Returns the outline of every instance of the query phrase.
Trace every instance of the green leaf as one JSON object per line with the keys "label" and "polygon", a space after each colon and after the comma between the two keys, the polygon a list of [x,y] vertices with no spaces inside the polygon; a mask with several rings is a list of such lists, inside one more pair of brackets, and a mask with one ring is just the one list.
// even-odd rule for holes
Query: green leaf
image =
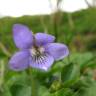
{"label": "green leaf", "polygon": [[[13,86],[14,84],[17,85],[15,84],[22,85],[28,85],[28,77],[26,73],[27,72],[23,72],[20,74],[21,73],[15,74],[14,73],[11,77],[10,75],[10,79],[9,77],[7,81],[6,80],[6,85],[9,87]],[[9,75],[9,74],[8,73],[8,75]]]}
{"label": "green leaf", "polygon": [[64,89],[59,89],[61,90],[57,91],[50,96],[73,96],[73,94],[72,90],[71,90],[67,88],[62,88]]}
{"label": "green leaf", "polygon": [[40,86],[39,89],[39,95],[37,96],[51,96],[51,94],[47,88],[43,86]]}
{"label": "green leaf", "polygon": [[4,89],[2,93],[0,93],[0,96],[12,96],[10,89],[6,86],[4,86]]}
{"label": "green leaf", "polygon": [[63,69],[61,73],[61,79],[64,83],[63,82],[64,86],[68,86],[72,85],[78,81],[80,76],[80,69],[78,65],[74,64],[71,63],[71,64],[66,65]]}
{"label": "green leaf", "polygon": [[29,86],[25,86],[17,85],[13,85],[10,90],[11,90],[12,94],[12,96],[31,96],[31,87]]}
{"label": "green leaf", "polygon": [[90,86],[90,87],[85,89],[82,95],[81,93],[81,96],[96,96],[96,83],[95,83]]}
{"label": "green leaf", "polygon": [[12,96],[11,92],[8,90],[7,90],[2,94],[4,95],[0,95],[1,96]]}

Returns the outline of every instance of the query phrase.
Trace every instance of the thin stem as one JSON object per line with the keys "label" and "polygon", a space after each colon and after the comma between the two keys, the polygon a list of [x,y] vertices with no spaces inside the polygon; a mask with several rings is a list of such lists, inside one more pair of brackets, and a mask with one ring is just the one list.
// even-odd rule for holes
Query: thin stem
{"label": "thin stem", "polygon": [[57,22],[58,18],[57,17],[57,13],[54,17],[54,31],[56,39],[57,42],[58,40],[58,27]]}
{"label": "thin stem", "polygon": [[44,33],[48,33],[48,29],[45,22],[44,21],[44,16],[40,16],[40,20],[41,24],[42,25],[44,29]]}
{"label": "thin stem", "polygon": [[85,1],[85,2],[88,6],[89,8],[93,8],[93,6],[86,0]]}
{"label": "thin stem", "polygon": [[4,54],[8,56],[9,58],[11,55],[11,54],[7,49],[2,43],[1,41],[0,43],[0,47]]}
{"label": "thin stem", "polygon": [[4,76],[5,66],[3,65],[5,65],[3,60],[1,60],[0,63],[0,91],[4,90],[3,89],[2,87],[3,87],[4,80]]}
{"label": "thin stem", "polygon": [[37,82],[35,81],[37,81],[34,75],[33,73],[32,75],[32,70],[33,69],[29,68],[29,77],[31,85],[31,91],[32,89],[31,94],[31,96],[38,96],[38,91]]}
{"label": "thin stem", "polygon": [[[58,41],[58,33],[59,21],[61,18],[59,17],[61,17],[59,13],[61,11],[59,10],[60,4],[62,0],[57,0],[56,9],[55,7],[56,11],[56,12],[51,15],[51,21],[53,22],[51,22],[53,26],[53,29],[52,27],[55,37],[56,37],[55,41]],[[51,0],[49,0],[50,7],[53,12],[55,11],[53,10],[52,9],[52,5]]]}

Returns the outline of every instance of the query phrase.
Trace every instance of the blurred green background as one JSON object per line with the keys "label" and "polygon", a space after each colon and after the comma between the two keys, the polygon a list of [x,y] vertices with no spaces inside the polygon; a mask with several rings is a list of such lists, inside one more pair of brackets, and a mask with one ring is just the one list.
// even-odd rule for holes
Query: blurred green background
{"label": "blurred green background", "polygon": [[[13,24],[19,23],[22,24],[27,25],[34,33],[39,32],[47,32],[51,34],[55,35],[54,31],[59,31],[57,32],[58,36],[58,41],[66,43],[68,43],[68,44],[72,50],[83,51],[95,51],[96,47],[96,22],[95,24],[96,18],[96,9],[86,9],[88,10],[83,10],[78,12],[72,13],[65,13],[59,12],[55,14],[50,15],[52,16],[47,15],[41,16],[24,16],[16,18],[9,17],[5,17],[0,19],[0,42],[4,44],[8,49],[8,50],[12,51],[12,50],[14,47],[14,43],[12,37],[12,28]],[[2,53],[2,48],[0,51],[0,56],[5,54]],[[55,20],[54,18],[55,16]]]}
{"label": "blurred green background", "polygon": [[[91,96],[96,96],[96,91],[95,93],[96,87],[96,37],[96,9],[94,8],[89,8],[87,9],[72,13],[68,13],[59,11],[50,15],[30,16],[24,16],[16,18],[10,17],[8,17],[0,18],[0,93],[1,91],[0,96],[31,96],[30,93],[30,87],[27,86],[26,79],[26,73],[24,72],[17,73],[12,71],[8,68],[8,63],[10,56],[16,52],[18,50],[15,45],[13,40],[12,29],[13,24],[19,23],[22,24],[27,25],[34,33],[39,32],[44,32],[50,34],[55,35],[57,39],[55,40],[58,42],[64,43],[68,45],[70,52],[70,54],[68,58],[66,58],[62,61],[58,62],[53,66],[51,71],[44,73],[32,72],[37,76],[39,84],[41,86],[39,90],[39,96]],[[62,88],[57,86],[60,83],[57,78],[53,80],[54,75],[58,77],[60,72],[61,72],[61,78],[65,85]],[[51,84],[45,81],[48,80],[50,81],[51,78],[52,80]],[[51,94],[51,92],[49,92],[49,88],[52,92],[52,95]],[[24,88],[20,85],[24,84]],[[73,66],[75,63],[75,67]],[[27,87],[25,87],[26,84]],[[57,93],[54,92],[58,91],[57,92]],[[70,65],[65,65],[68,64]],[[58,68],[59,65],[59,70]],[[38,76],[36,75],[39,74]],[[52,86],[54,85],[55,87]]]}

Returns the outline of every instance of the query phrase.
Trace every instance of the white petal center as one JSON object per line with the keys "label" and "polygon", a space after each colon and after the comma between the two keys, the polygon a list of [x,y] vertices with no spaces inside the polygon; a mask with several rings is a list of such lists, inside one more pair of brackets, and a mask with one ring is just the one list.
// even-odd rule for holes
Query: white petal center
{"label": "white petal center", "polygon": [[35,56],[42,55],[45,51],[44,47],[40,47],[42,46],[38,47],[32,47],[30,50],[31,56]]}

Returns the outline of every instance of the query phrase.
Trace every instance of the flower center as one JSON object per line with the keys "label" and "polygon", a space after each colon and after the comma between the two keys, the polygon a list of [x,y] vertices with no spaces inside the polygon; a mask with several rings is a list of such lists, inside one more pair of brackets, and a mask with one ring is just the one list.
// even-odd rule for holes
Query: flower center
{"label": "flower center", "polygon": [[30,50],[31,56],[39,56],[43,54],[45,50],[44,47],[40,47],[42,46],[38,47],[32,47]]}

